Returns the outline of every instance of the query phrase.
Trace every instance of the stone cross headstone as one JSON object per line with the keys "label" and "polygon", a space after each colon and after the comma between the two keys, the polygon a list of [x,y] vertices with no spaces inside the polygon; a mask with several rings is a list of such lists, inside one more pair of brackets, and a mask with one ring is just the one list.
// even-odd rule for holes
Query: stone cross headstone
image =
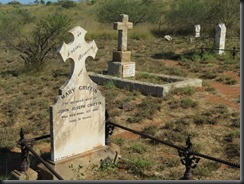
{"label": "stone cross headstone", "polygon": [[200,29],[201,29],[200,25],[196,25],[194,26],[195,28],[195,35],[196,39],[198,37],[200,37]]}
{"label": "stone cross headstone", "polygon": [[224,53],[225,46],[226,32],[226,28],[225,24],[221,23],[217,25],[215,29],[215,46],[217,50],[216,51],[217,54],[221,54],[220,55]]}
{"label": "stone cross headstone", "polygon": [[57,96],[55,104],[50,107],[51,121],[51,160],[55,162],[93,149],[97,147],[105,145],[105,99],[97,88],[97,86],[90,78],[86,70],[85,63],[86,58],[90,56],[94,58],[97,51],[97,47],[94,41],[87,43],[84,39],[86,32],[83,28],[77,26],[70,31],[74,38],[73,42],[66,44],[64,42],[59,52],[63,60],[71,59],[73,64],[70,78],[60,89],[59,96]]}
{"label": "stone cross headstone", "polygon": [[121,13],[119,20],[120,21],[122,22],[116,22],[113,24],[113,28],[116,30],[118,30],[118,51],[127,51],[127,35],[128,29],[132,29],[133,27],[133,23],[129,22],[128,21],[128,15],[122,14]]}
{"label": "stone cross headstone", "polygon": [[113,51],[113,61],[108,63],[108,73],[112,75],[115,75],[121,77],[133,77],[135,74],[135,63],[133,62],[131,62],[131,51],[128,51],[127,48],[127,42],[128,34],[127,36],[128,30],[133,28],[133,23],[129,22],[128,19],[128,15],[122,14],[121,14],[119,18],[119,21],[121,22],[114,22],[113,27],[114,30],[118,30],[118,47],[117,51]]}

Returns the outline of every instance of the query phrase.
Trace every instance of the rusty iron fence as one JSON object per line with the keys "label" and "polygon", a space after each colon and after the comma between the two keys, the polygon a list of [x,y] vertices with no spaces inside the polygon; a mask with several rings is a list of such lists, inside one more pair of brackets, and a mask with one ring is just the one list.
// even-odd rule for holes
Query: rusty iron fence
{"label": "rusty iron fence", "polygon": [[224,160],[207,155],[193,151],[192,150],[192,144],[190,138],[190,136],[187,137],[186,142],[186,146],[178,146],[169,142],[158,139],[152,136],[146,134],[126,127],[115,123],[111,122],[107,113],[106,114],[106,140],[106,144],[110,145],[110,137],[113,133],[115,127],[120,128],[133,133],[141,136],[141,138],[147,138],[155,142],[157,142],[170,147],[177,149],[180,159],[181,163],[185,166],[185,170],[184,174],[182,178],[179,179],[184,180],[193,180],[192,173],[192,169],[196,168],[197,165],[200,159],[200,157],[203,158],[221,163],[237,168],[240,168],[240,164],[235,163]]}
{"label": "rusty iron fence", "polygon": [[235,58],[236,57],[239,52],[240,54],[240,48],[238,48],[234,46],[232,49],[222,49],[210,48],[206,48],[202,47],[197,50],[201,50],[200,56],[202,57],[205,51],[214,51],[218,50],[230,52],[234,60]]}
{"label": "rusty iron fence", "polygon": [[42,163],[43,163],[46,168],[55,176],[60,180],[64,180],[48,163],[32,149],[34,141],[41,140],[47,138],[51,137],[49,136],[51,135],[45,135],[40,137],[29,139],[25,138],[24,132],[22,128],[21,127],[20,134],[20,138],[18,142],[18,145],[20,145],[21,151],[21,161],[20,168],[22,172],[26,172],[28,169],[30,165],[29,152],[31,152],[35,157],[36,158]]}
{"label": "rusty iron fence", "polygon": [[[106,146],[111,144],[110,137],[113,133],[115,127],[120,128],[133,133],[141,136],[141,138],[147,138],[153,141],[173,148],[178,150],[178,154],[180,158],[180,162],[185,166],[185,171],[183,177],[180,178],[180,180],[193,180],[192,171],[192,169],[196,168],[197,165],[200,160],[200,157],[203,158],[221,163],[237,168],[240,168],[240,164],[234,163],[224,160],[207,155],[192,151],[192,144],[189,136],[187,137],[186,142],[186,146],[179,146],[163,140],[161,140],[152,136],[146,134],[126,127],[115,123],[111,122],[106,113],[105,135],[105,142]],[[58,179],[60,180],[64,180],[47,162],[32,149],[34,142],[40,140],[51,137],[49,136],[51,135],[46,135],[35,138],[28,139],[26,138],[25,137],[23,129],[21,127],[20,134],[20,138],[18,142],[18,146],[19,144],[21,148],[21,163],[20,167],[22,172],[26,172],[30,166],[29,152],[31,152],[34,156],[36,158]]]}
{"label": "rusty iron fence", "polygon": [[[230,52],[230,53],[232,56],[234,60],[235,58],[236,57],[239,52],[240,54],[240,47],[233,46],[232,48],[227,49],[223,49],[213,48],[216,47],[212,45],[214,45],[214,41],[215,37],[214,35],[210,35],[206,36],[202,36],[197,38],[193,38],[195,39],[195,43],[197,44],[195,49],[192,50],[201,50],[201,52],[200,56],[203,56],[203,53],[206,51],[223,51]],[[236,37],[237,38],[231,38],[234,39],[240,40],[240,39]],[[208,44],[204,43],[207,42],[208,42]],[[211,47],[208,47],[209,46]]]}

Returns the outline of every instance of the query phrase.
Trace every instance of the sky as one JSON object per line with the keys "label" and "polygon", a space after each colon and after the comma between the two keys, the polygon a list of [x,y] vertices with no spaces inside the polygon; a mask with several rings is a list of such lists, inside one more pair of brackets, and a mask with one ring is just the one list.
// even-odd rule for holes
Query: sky
{"label": "sky", "polygon": [[[21,3],[22,4],[33,4],[35,0],[15,0]],[[8,4],[6,3],[13,1],[11,0],[0,0],[0,3],[4,4]],[[49,1],[53,2],[57,2],[57,0],[44,0],[45,2]],[[78,0],[73,0],[76,1]]]}
{"label": "sky", "polygon": [[[30,4],[34,2],[36,0],[16,0],[22,4]],[[0,0],[1,3],[4,4],[8,4],[6,3],[13,1],[11,0]],[[45,2],[49,1],[53,2],[57,2],[57,0],[45,0]]]}

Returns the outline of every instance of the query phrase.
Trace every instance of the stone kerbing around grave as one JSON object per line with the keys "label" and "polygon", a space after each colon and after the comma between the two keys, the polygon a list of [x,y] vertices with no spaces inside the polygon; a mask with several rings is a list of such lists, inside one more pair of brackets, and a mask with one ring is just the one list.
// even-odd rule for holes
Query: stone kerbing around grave
{"label": "stone kerbing around grave", "polygon": [[[170,92],[170,90],[176,88],[180,88],[189,86],[196,87],[201,87],[202,85],[202,81],[201,79],[193,78],[189,78],[174,76],[160,74],[148,73],[146,74],[153,75],[163,78],[161,79],[169,82],[169,83],[161,85],[147,82],[143,82],[136,80],[124,79],[112,76],[106,75],[97,74],[92,72],[88,72],[92,80],[98,84],[102,84],[101,85],[105,84],[109,82],[113,82],[116,86],[120,88],[124,88],[130,90],[137,90],[141,92],[141,93],[145,95],[149,95],[157,97],[162,97],[166,94]],[[147,72],[142,72],[145,73]]]}
{"label": "stone kerbing around grave", "polygon": [[72,59],[72,63],[73,65],[70,78],[60,89],[55,104],[50,107],[51,121],[51,160],[55,162],[93,149],[97,147],[105,145],[105,99],[97,88],[97,84],[92,81],[88,75],[86,70],[85,63],[86,58],[90,56],[94,58],[97,51],[97,47],[94,41],[87,43],[84,39],[86,32],[82,27],[76,27],[69,31],[74,37],[73,42],[66,44],[64,42],[59,52],[63,60]]}

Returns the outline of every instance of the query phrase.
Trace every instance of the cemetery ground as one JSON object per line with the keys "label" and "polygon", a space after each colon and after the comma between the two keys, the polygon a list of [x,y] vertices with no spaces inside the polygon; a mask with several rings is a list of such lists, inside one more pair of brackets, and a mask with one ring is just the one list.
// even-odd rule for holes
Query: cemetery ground
{"label": "cemetery ground", "polygon": [[[185,146],[186,137],[190,134],[194,151],[209,155],[236,163],[240,163],[240,70],[239,55],[234,60],[228,52],[221,57],[207,52],[200,58],[200,51],[195,49],[195,44],[189,44],[187,38],[175,37],[172,42],[168,42],[162,38],[138,39],[131,39],[128,44],[128,48],[132,51],[132,59],[136,64],[136,70],[147,72],[199,78],[203,80],[203,87],[199,88],[187,87],[179,89],[174,89],[168,94],[161,98],[141,95],[139,91],[130,91],[118,88],[111,82],[99,87],[106,100],[106,107],[113,122],[142,132],[177,145]],[[0,114],[1,124],[0,143],[1,164],[0,169],[1,179],[6,179],[15,166],[11,160],[19,161],[20,151],[15,142],[19,139],[19,133],[21,126],[29,139],[35,137],[50,133],[49,126],[49,108],[58,92],[59,87],[68,79],[71,66],[68,62],[64,63],[58,58],[49,61],[41,72],[29,72],[25,70],[17,55],[9,55],[1,49],[0,57],[1,65],[0,79],[1,109]],[[80,168],[73,168],[76,179],[99,180],[176,180],[183,176],[185,168],[181,165],[177,150],[160,144],[153,143],[134,134],[115,128],[114,132],[111,137],[112,141],[120,146],[121,152],[121,157],[116,165],[105,163],[99,169],[96,165],[90,171],[85,171]],[[240,180],[240,170],[232,167],[202,158],[193,172],[193,178],[201,180]],[[111,60],[112,50],[116,48],[117,40],[113,39],[100,38],[95,40],[98,47],[98,52],[95,60],[87,59],[86,64],[87,70],[100,73],[107,69],[107,62]],[[50,149],[49,139],[35,143],[34,150],[45,156],[46,152]],[[239,40],[227,40],[227,48],[237,44]],[[146,80],[154,83],[156,79],[140,74]]]}

